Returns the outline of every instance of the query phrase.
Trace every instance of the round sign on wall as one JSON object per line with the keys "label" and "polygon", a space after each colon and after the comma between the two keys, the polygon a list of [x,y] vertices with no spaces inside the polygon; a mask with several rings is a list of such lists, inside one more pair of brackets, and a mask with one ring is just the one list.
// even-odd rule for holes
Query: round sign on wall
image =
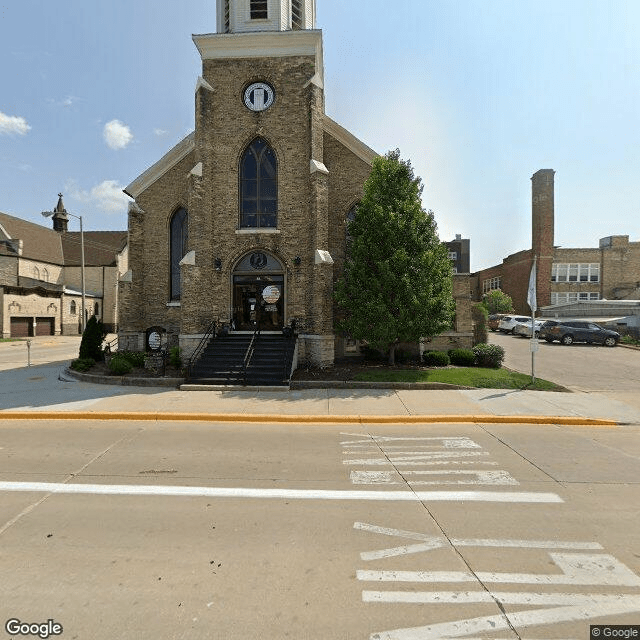
{"label": "round sign on wall", "polygon": [[263,300],[269,304],[275,304],[280,298],[280,289],[275,285],[270,285],[265,287],[262,293]]}

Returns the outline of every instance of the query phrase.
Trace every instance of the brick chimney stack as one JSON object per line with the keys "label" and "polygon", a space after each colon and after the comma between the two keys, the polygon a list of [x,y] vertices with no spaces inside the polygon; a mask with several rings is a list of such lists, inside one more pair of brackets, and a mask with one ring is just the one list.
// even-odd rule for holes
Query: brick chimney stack
{"label": "brick chimney stack", "polygon": [[551,304],[550,296],[551,274],[554,249],[554,179],[555,171],[551,169],[541,169],[531,176],[532,186],[532,257],[537,255],[537,308]]}

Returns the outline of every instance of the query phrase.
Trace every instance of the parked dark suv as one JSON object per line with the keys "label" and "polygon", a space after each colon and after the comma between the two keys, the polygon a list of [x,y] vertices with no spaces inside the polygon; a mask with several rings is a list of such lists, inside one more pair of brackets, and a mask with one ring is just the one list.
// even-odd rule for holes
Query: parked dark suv
{"label": "parked dark suv", "polygon": [[544,323],[541,328],[538,336],[550,343],[556,340],[560,341],[563,345],[569,345],[575,342],[597,343],[612,347],[616,346],[620,338],[620,334],[614,331],[605,329],[595,323],[587,321],[556,321],[552,320]]}

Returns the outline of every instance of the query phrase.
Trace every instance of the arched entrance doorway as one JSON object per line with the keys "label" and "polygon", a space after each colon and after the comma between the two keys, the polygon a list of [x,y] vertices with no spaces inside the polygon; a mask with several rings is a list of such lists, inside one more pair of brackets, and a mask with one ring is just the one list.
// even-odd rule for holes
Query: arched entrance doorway
{"label": "arched entrance doorway", "polygon": [[248,253],[239,260],[232,273],[233,304],[232,317],[232,328],[237,331],[253,330],[257,327],[264,331],[277,331],[283,328],[285,321],[284,315],[285,271],[280,261],[270,254],[257,250]]}

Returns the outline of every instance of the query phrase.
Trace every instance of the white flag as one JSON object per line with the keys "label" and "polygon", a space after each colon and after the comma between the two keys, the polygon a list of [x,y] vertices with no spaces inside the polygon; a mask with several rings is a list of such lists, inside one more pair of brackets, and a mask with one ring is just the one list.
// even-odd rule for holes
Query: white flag
{"label": "white flag", "polygon": [[537,310],[536,293],[536,263],[535,258],[530,275],[529,285],[528,289],[527,300],[533,314]]}

